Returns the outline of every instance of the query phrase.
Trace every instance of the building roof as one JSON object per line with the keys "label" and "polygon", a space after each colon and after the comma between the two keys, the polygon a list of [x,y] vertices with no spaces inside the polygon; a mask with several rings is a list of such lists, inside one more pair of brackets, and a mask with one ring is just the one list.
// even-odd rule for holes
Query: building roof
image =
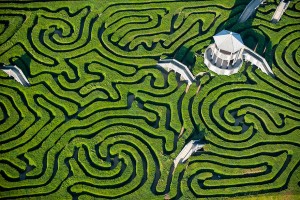
{"label": "building roof", "polygon": [[219,49],[232,53],[234,53],[244,47],[244,45],[241,36],[237,33],[231,32],[226,30],[222,30],[222,31],[218,33],[214,36],[213,37],[216,44]]}

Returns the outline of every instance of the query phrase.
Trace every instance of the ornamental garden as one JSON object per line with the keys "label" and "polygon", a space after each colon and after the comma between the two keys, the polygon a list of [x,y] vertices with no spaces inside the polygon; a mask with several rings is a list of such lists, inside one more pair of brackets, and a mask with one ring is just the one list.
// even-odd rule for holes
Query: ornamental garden
{"label": "ornamental garden", "polygon": [[[239,22],[240,17],[251,4],[250,0],[178,1],[139,0],[123,1],[88,0],[84,1],[0,1],[0,117],[0,199],[183,199],[297,199],[300,195],[300,45],[300,0],[290,1],[280,19],[276,9],[280,1],[270,0],[259,6],[245,22]],[[238,50],[228,48],[230,38],[238,46]],[[239,68],[233,73],[225,73],[224,70],[232,70],[236,64]],[[215,37],[226,35],[225,41]],[[214,71],[210,66],[218,67]]]}

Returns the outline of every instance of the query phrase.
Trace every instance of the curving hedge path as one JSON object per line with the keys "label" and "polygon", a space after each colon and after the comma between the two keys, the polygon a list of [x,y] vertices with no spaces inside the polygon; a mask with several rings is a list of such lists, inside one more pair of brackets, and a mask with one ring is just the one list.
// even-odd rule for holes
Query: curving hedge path
{"label": "curving hedge path", "polygon": [[[243,197],[247,195],[286,197],[294,198],[300,195],[300,73],[299,22],[300,0],[293,1],[281,20],[278,24],[269,23],[279,1],[269,1],[268,5],[259,8],[255,17],[242,24],[235,23],[248,2],[243,0],[229,1],[218,0],[214,1],[132,0],[126,2],[116,1],[70,1],[0,2],[0,62],[17,64],[28,78],[32,87],[23,87],[0,70],[0,199],[37,198],[86,199],[103,198],[134,199],[163,199],[166,193],[173,199]],[[166,57],[173,58],[180,49],[186,48],[180,56],[183,61],[188,60],[191,52],[197,53],[195,66],[190,66],[194,75],[206,68],[199,67],[203,61],[201,54],[212,41],[212,36],[223,28],[241,33],[245,44],[266,58],[275,74],[275,78],[270,77],[246,63],[241,73],[230,76],[214,76],[204,73],[189,87],[173,72],[168,73],[155,66],[158,60]],[[207,144],[202,152],[198,152],[172,173],[172,162],[188,141],[205,137]]]}

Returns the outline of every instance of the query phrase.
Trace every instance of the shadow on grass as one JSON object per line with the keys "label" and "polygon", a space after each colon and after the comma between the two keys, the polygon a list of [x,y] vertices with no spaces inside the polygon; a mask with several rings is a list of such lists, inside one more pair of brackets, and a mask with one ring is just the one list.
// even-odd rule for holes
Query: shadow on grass
{"label": "shadow on grass", "polygon": [[20,68],[26,77],[30,77],[30,66],[31,60],[30,56],[26,53],[21,56],[18,56],[11,58],[10,62]]}
{"label": "shadow on grass", "polygon": [[201,128],[199,124],[198,126],[194,127],[194,130],[193,128],[192,132],[186,140],[187,142],[193,140],[200,140],[202,142],[206,143],[205,136],[210,133],[204,128]]}
{"label": "shadow on grass", "polygon": [[[259,9],[265,6],[264,4],[259,6],[251,16],[246,21],[242,23],[238,23],[238,20],[243,12],[247,5],[252,0],[236,0],[232,10],[227,21],[226,21],[218,27],[216,33],[220,32],[224,29],[234,32],[239,33],[241,36],[245,45],[266,59],[267,62],[272,69],[273,60],[273,56],[274,52],[272,43],[269,36],[264,33],[253,25],[253,21],[256,19],[263,21],[264,20],[257,17],[258,8]],[[214,43],[213,37],[210,43]],[[272,23],[269,20],[268,23]]]}

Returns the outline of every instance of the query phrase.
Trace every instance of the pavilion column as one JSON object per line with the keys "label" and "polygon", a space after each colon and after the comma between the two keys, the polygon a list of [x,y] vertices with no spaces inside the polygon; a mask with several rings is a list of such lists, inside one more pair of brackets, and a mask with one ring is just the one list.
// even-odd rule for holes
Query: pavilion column
{"label": "pavilion column", "polygon": [[212,60],[213,60],[215,53],[214,54],[215,48],[213,48],[212,53],[211,57],[212,55]]}
{"label": "pavilion column", "polygon": [[218,53],[216,52],[218,48],[217,49],[216,45],[214,45],[213,56],[214,54],[214,56]]}
{"label": "pavilion column", "polygon": [[238,55],[236,59],[237,61],[240,56],[242,52],[242,48],[240,51],[239,49]]}
{"label": "pavilion column", "polygon": [[216,65],[217,60],[220,50],[219,48],[216,55],[216,58],[214,62],[215,62]]}
{"label": "pavilion column", "polygon": [[231,52],[231,53],[228,61],[229,63],[232,58],[233,53]]}
{"label": "pavilion column", "polygon": [[235,64],[237,59],[237,54],[234,58],[233,62],[233,66]]}
{"label": "pavilion column", "polygon": [[233,64],[234,65],[238,59],[238,58],[240,54],[241,50],[239,50],[239,51],[235,57]]}

